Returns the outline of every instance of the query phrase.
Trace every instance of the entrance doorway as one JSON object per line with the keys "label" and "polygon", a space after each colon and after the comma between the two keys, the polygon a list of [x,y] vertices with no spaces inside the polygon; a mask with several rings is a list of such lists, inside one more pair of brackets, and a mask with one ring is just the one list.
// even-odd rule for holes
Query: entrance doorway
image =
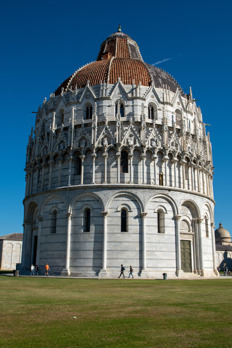
{"label": "entrance doorway", "polygon": [[181,240],[181,269],[185,272],[192,272],[192,267],[191,250],[191,241],[185,240]]}
{"label": "entrance doorway", "polygon": [[37,244],[38,236],[36,236],[38,235],[34,236],[33,251],[32,258],[32,264],[35,265],[36,265],[37,249]]}

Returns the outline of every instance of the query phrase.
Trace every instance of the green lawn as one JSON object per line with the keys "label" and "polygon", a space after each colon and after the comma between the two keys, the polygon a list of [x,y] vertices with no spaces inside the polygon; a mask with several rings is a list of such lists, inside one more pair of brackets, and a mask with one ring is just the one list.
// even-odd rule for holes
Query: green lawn
{"label": "green lawn", "polygon": [[38,348],[51,347],[145,347],[232,347],[232,279],[208,280],[122,280],[96,280],[41,278],[33,277],[22,278],[0,276],[0,347],[12,347],[17,348],[34,347]]}

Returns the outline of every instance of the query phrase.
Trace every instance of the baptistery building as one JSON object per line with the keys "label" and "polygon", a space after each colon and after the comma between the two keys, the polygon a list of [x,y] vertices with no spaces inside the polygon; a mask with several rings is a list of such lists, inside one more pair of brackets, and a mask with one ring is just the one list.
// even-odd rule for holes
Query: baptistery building
{"label": "baptistery building", "polygon": [[135,276],[146,278],[160,278],[164,272],[170,277],[189,277],[212,276],[217,274],[215,259],[213,177],[212,150],[209,136],[206,132],[201,111],[193,98],[191,88],[189,94],[185,93],[173,77],[161,69],[144,62],[138,44],[119,27],[118,31],[107,38],[101,45],[95,61],[79,68],[57,88],[39,108],[36,117],[35,126],[29,137],[26,158],[26,190],[24,202],[24,233],[21,272],[27,272],[31,264],[37,264],[41,270],[47,262],[53,274],[80,276],[116,277],[122,263],[127,270],[132,265]]}

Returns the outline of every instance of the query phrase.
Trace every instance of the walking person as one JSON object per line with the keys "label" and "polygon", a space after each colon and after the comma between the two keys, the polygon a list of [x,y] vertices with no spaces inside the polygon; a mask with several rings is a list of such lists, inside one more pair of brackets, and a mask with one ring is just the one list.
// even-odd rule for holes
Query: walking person
{"label": "walking person", "polygon": [[50,268],[48,264],[46,264],[45,267],[45,275],[48,276],[49,274]]}
{"label": "walking person", "polygon": [[35,267],[35,272],[38,277],[39,268],[37,264]]}
{"label": "walking person", "polygon": [[31,269],[30,276],[31,276],[35,274],[34,271],[35,273],[35,268],[33,264],[31,265]]}
{"label": "walking person", "polygon": [[121,276],[122,274],[124,279],[125,279],[125,275],[124,274],[125,269],[122,263],[121,265],[121,269],[120,274],[118,278],[122,277]]}
{"label": "walking person", "polygon": [[128,278],[130,278],[130,274],[132,277],[133,278],[134,278],[133,273],[133,269],[131,265],[130,267],[129,274]]}

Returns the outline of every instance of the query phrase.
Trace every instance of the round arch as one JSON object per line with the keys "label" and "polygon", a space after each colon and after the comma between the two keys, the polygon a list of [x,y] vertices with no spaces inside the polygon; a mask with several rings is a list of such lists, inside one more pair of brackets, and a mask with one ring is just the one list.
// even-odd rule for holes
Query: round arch
{"label": "round arch", "polygon": [[84,193],[80,195],[78,195],[78,194],[73,197],[69,205],[68,212],[72,214],[73,208],[73,207],[75,203],[76,202],[86,197],[92,197],[98,201],[101,205],[103,212],[104,210],[104,205],[101,198],[96,194],[91,192],[87,192],[89,193]]}
{"label": "round arch", "polygon": [[40,214],[42,214],[42,213],[44,209],[44,208],[51,199],[58,199],[60,203],[61,202],[64,203],[65,207],[65,210],[67,210],[67,202],[58,194],[54,194],[56,195],[52,195],[46,198],[41,205],[40,209],[39,210]]}
{"label": "round arch", "polygon": [[144,208],[143,204],[137,195],[130,193],[131,192],[121,191],[123,192],[118,192],[116,193],[112,196],[111,197],[106,203],[105,207],[105,211],[109,211],[108,210],[114,198],[119,197],[125,195],[132,198],[136,200],[136,201],[139,205],[140,210],[141,212],[145,211],[142,209]]}
{"label": "round arch", "polygon": [[201,216],[200,210],[197,204],[192,200],[186,200],[182,202],[180,206],[184,206],[188,208],[193,216],[193,217],[198,218]]}
{"label": "round arch", "polygon": [[33,221],[35,214],[36,210],[40,211],[39,210],[38,205],[36,202],[32,201],[30,201],[26,209],[25,208],[26,215],[25,213],[25,218],[26,220],[30,220]]}
{"label": "round arch", "polygon": [[206,202],[203,206],[202,213],[202,215],[203,213],[202,218],[204,218],[205,212],[204,213],[204,208],[206,208],[207,212],[208,210],[210,221],[213,222],[214,218],[213,210],[209,203]]}
{"label": "round arch", "polygon": [[152,199],[157,198],[161,198],[166,199],[171,206],[173,210],[174,215],[178,215],[178,207],[175,201],[174,200],[174,199],[167,195],[158,193],[158,194],[151,196],[150,198],[147,202],[145,206],[145,210],[149,204],[152,200]]}

